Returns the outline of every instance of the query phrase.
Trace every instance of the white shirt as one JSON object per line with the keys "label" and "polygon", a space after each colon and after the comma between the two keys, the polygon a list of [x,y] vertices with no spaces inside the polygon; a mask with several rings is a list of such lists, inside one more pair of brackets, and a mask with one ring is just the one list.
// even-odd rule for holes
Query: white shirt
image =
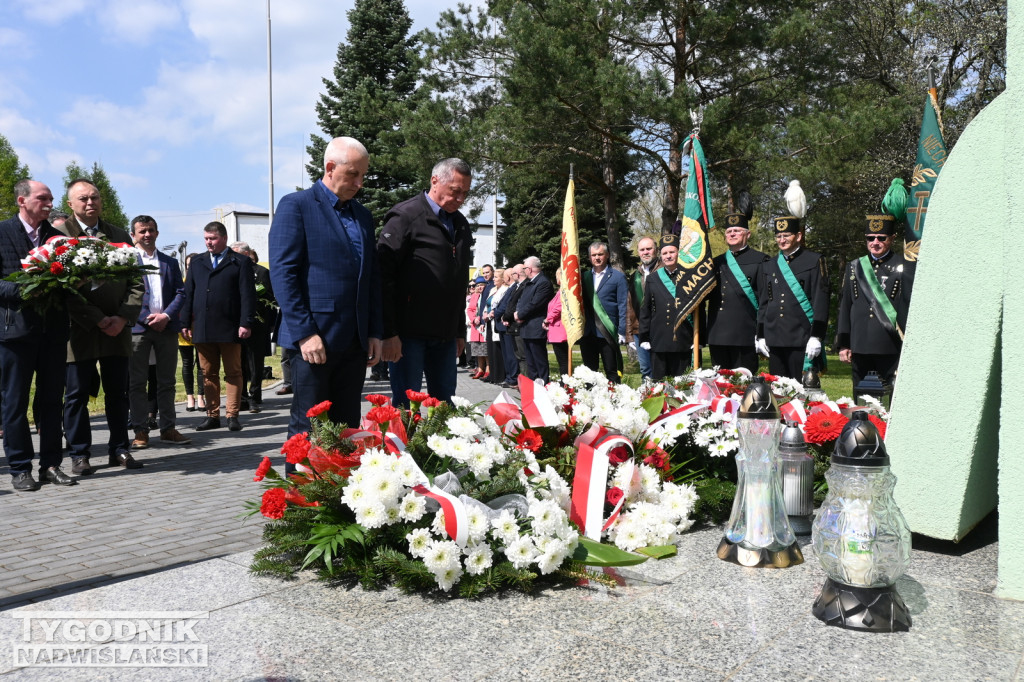
{"label": "white shirt", "polygon": [[143,248],[137,247],[143,266],[154,266],[158,269],[154,272],[148,272],[145,276],[146,285],[149,296],[149,307],[150,313],[162,313],[164,309],[162,297],[162,287],[161,276],[159,270],[159,261],[156,250],[150,257]]}
{"label": "white shirt", "polygon": [[34,228],[29,225],[24,219],[19,212],[18,216],[22,223],[26,231],[28,236],[34,247],[39,245],[37,239],[38,241],[38,228]]}
{"label": "white shirt", "polygon": [[596,269],[593,271],[593,276],[594,290],[596,291],[599,287],[603,277],[607,274],[608,270],[607,266],[599,273]]}

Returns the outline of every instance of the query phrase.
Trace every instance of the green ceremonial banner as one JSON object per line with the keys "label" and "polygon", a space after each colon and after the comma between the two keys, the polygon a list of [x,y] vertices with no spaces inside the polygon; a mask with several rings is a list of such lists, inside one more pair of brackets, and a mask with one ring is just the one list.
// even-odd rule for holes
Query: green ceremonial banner
{"label": "green ceremonial banner", "polygon": [[904,255],[910,260],[916,260],[923,232],[929,202],[932,190],[939,173],[946,159],[946,148],[944,143],[937,103],[933,94],[929,93],[926,98],[921,128],[916,162],[910,188],[910,196],[906,212],[906,221]]}
{"label": "green ceremonial banner", "polygon": [[677,295],[680,299],[678,308],[680,321],[701,303],[716,283],[714,268],[708,232],[715,225],[712,212],[710,186],[703,151],[697,135],[692,134],[691,169],[687,184],[681,227],[678,264],[685,271],[677,289]]}

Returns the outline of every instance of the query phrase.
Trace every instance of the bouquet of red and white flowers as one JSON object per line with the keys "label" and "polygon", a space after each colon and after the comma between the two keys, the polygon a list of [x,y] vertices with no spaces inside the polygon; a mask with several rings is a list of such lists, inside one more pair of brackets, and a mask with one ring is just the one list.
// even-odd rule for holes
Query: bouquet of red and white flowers
{"label": "bouquet of red and white flowers", "polygon": [[6,279],[21,285],[22,297],[40,309],[45,309],[57,303],[68,294],[82,297],[79,288],[91,282],[94,287],[105,281],[125,279],[136,280],[155,268],[141,265],[134,245],[122,243],[111,243],[95,237],[82,236],[75,238],[63,236],[50,238],[45,244],[31,250],[22,261],[22,270],[9,275]]}

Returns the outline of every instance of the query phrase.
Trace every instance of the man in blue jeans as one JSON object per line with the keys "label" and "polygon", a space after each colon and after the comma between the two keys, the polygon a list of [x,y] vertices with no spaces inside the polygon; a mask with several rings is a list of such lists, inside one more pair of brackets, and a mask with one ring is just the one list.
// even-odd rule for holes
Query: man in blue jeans
{"label": "man in blue jeans", "polygon": [[432,171],[429,190],[396,205],[386,213],[377,248],[382,286],[383,335],[381,359],[388,362],[394,405],[408,405],[406,390],[420,391],[425,375],[429,394],[441,400],[450,400],[456,389],[456,362],[465,345],[465,323],[466,293],[473,240],[468,221],[458,210],[467,198],[471,183],[471,168],[461,159],[449,158],[438,163]]}

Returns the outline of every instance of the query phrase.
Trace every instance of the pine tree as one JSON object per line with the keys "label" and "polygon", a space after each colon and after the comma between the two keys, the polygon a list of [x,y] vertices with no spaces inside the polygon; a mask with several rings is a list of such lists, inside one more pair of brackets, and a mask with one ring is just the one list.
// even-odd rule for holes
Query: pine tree
{"label": "pine tree", "polygon": [[102,167],[98,162],[94,162],[91,172],[87,172],[73,160],[66,167],[63,180],[65,191],[60,209],[71,215],[66,189],[71,182],[78,179],[86,179],[96,185],[102,199],[103,208],[101,214],[101,219],[113,225],[129,229],[128,220],[116,191]]}
{"label": "pine tree", "polygon": [[0,219],[5,219],[12,216],[18,212],[17,202],[14,193],[14,185],[19,181],[29,177],[29,170],[27,165],[21,164],[15,151],[6,138],[0,134]]}
{"label": "pine tree", "polygon": [[348,15],[350,25],[345,41],[339,44],[332,79],[324,78],[325,91],[316,107],[319,125],[328,140],[314,134],[307,149],[310,159],[306,169],[314,183],[323,176],[323,153],[329,139],[340,136],[352,137],[364,144],[370,154],[370,164],[359,199],[379,220],[391,206],[424,188],[417,185],[417,170],[404,160],[401,151],[405,144],[402,122],[426,94],[416,90],[420,69],[417,38],[409,36],[412,21],[402,0],[357,0]]}

